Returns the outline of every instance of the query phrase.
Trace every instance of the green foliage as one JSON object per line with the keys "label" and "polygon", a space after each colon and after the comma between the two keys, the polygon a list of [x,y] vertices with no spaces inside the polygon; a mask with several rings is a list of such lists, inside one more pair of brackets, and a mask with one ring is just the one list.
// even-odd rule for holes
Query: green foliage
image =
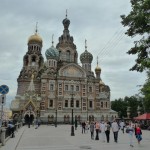
{"label": "green foliage", "polygon": [[135,96],[127,97],[127,95],[124,99],[118,98],[120,99],[116,99],[116,100],[111,102],[111,108],[116,111],[118,112],[119,118],[126,117],[127,117],[127,107],[128,107],[132,108],[130,110],[130,117],[132,118],[137,116],[137,109],[139,105],[141,107],[141,111],[143,114],[143,105],[142,100],[144,99],[140,99],[140,97]]}
{"label": "green foliage", "polygon": [[147,72],[147,79],[141,90],[141,92],[144,96],[144,102],[145,110],[146,112],[150,112],[150,70],[148,71]]}
{"label": "green foliage", "polygon": [[127,32],[125,34],[132,37],[138,35],[144,36],[139,40],[135,42],[135,46],[130,49],[127,53],[130,54],[137,54],[137,59],[134,61],[136,62],[135,65],[129,70],[135,70],[141,72],[146,69],[149,68],[150,68],[150,60],[149,56],[150,48],[150,0],[131,0],[131,4],[132,8],[131,12],[126,16],[125,15],[121,15],[122,20],[121,22],[123,26],[128,26]]}

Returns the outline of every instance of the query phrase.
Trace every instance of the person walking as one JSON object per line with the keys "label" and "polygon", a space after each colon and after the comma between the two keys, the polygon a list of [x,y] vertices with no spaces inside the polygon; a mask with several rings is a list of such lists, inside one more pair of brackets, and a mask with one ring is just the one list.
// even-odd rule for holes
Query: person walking
{"label": "person walking", "polygon": [[82,134],[85,133],[85,129],[86,123],[84,122],[82,122]]}
{"label": "person walking", "polygon": [[7,125],[9,130],[10,137],[13,138],[15,137],[14,130],[15,126],[14,125],[10,120]]}
{"label": "person walking", "polygon": [[38,118],[36,118],[35,123],[35,128],[36,130],[39,126],[39,123]]}
{"label": "person walking", "polygon": [[129,122],[129,124],[126,129],[126,133],[127,132],[129,136],[130,146],[133,147],[134,147],[133,144],[133,138],[134,128],[134,124],[131,123],[133,122]]}
{"label": "person walking", "polygon": [[99,122],[97,121],[95,126],[96,130],[96,135],[95,140],[99,140],[99,136],[100,128]]}
{"label": "person walking", "polygon": [[135,125],[135,132],[136,138],[138,142],[139,145],[140,143],[140,142],[142,139],[142,133],[139,123],[136,127]]}
{"label": "person walking", "polygon": [[102,140],[102,142],[105,142],[105,125],[103,120],[100,124],[100,128]]}
{"label": "person walking", "polygon": [[77,130],[78,125],[76,116],[75,118],[75,130]]}
{"label": "person walking", "polygon": [[108,143],[109,143],[110,137],[110,125],[108,121],[107,121],[105,125],[105,131],[107,142]]}
{"label": "person walking", "polygon": [[116,142],[118,142],[118,137],[119,127],[117,122],[115,121],[117,120],[114,120],[111,127],[112,127],[112,129],[114,136],[114,142],[118,143]]}
{"label": "person walking", "polygon": [[91,138],[93,141],[94,137],[94,130],[95,126],[94,122],[91,122],[90,125]]}
{"label": "person walking", "polygon": [[124,135],[124,130],[125,124],[123,120],[122,120],[119,125],[120,125],[120,128],[122,131]]}

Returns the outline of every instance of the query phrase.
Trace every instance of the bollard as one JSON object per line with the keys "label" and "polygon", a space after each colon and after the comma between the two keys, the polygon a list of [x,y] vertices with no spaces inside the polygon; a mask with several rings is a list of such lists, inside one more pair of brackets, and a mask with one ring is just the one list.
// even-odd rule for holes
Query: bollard
{"label": "bollard", "polygon": [[5,145],[5,141],[6,129],[5,128],[1,128],[1,142],[3,146]]}

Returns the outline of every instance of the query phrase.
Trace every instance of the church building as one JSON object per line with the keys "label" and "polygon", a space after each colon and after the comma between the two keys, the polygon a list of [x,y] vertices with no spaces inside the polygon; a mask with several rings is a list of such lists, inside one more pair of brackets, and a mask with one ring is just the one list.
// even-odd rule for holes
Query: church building
{"label": "church building", "polygon": [[[101,78],[101,69],[98,63],[98,57],[97,60],[97,66],[95,66],[95,72],[93,72],[91,66],[93,59],[93,55],[89,51],[87,47],[87,42],[85,39],[85,49],[82,54],[78,56],[78,51],[74,42],[74,38],[70,34],[69,29],[70,21],[67,17],[62,21],[64,28],[62,35],[61,35],[55,48],[52,38],[52,43],[51,47],[45,50],[46,61],[41,53],[42,51],[43,41],[38,32],[36,27],[35,33],[29,37],[27,45],[28,45],[26,54],[23,57],[23,66],[17,79],[18,85],[16,97],[12,100],[11,105],[11,109],[13,113],[13,118],[17,120],[22,119],[26,122],[30,121],[32,122],[35,118],[39,118],[43,122],[49,122],[54,123],[57,119],[57,122],[66,123],[70,123],[72,118],[72,112],[74,117],[79,122],[83,121],[106,120],[112,121],[117,116],[117,112],[111,110],[110,94],[110,90],[109,86],[104,83]],[[80,66],[78,62],[78,57],[79,57],[82,65]]]}

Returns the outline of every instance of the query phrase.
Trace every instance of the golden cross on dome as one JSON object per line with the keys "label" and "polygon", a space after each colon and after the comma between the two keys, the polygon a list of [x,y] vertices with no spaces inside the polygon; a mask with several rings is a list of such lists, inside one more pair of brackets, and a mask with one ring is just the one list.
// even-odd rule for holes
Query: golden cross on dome
{"label": "golden cross on dome", "polygon": [[67,8],[66,10],[66,19],[67,17]]}
{"label": "golden cross on dome", "polygon": [[36,22],[36,27],[35,32],[37,35],[38,29],[38,22]]}
{"label": "golden cross on dome", "polygon": [[54,42],[53,40],[54,34],[52,34],[52,47]]}
{"label": "golden cross on dome", "polygon": [[98,65],[98,55],[97,57],[97,67]]}
{"label": "golden cross on dome", "polygon": [[85,38],[85,51],[87,51],[87,40]]}

